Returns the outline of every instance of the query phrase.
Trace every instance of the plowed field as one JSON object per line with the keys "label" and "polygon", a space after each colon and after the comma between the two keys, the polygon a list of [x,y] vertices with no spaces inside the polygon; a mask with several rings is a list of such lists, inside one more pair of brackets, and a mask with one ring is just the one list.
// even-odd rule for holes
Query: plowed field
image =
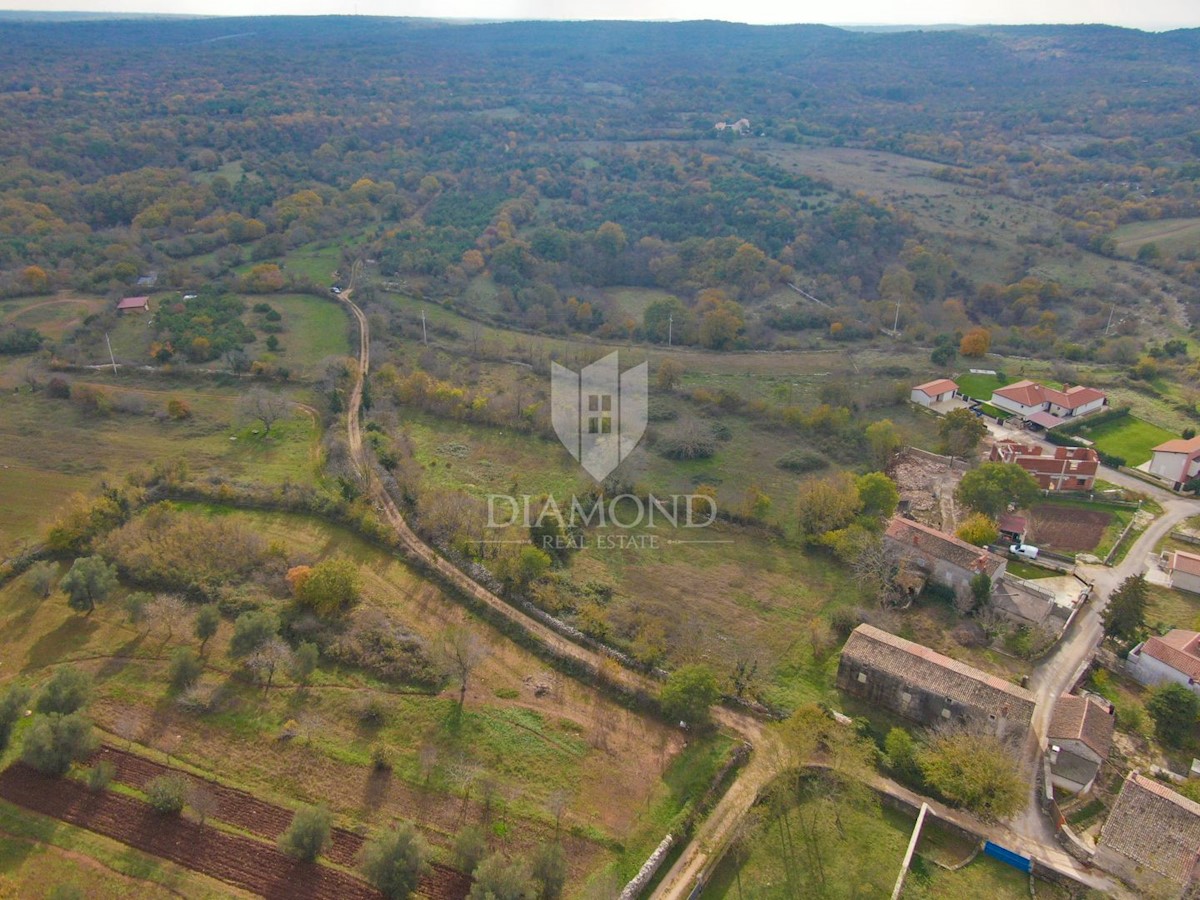
{"label": "plowed field", "polygon": [[[159,814],[142,801],[112,792],[94,793],[76,781],[46,777],[18,763],[0,775],[0,797],[31,810],[92,830],[148,853],[159,856],[274,900],[369,900],[378,900],[383,895],[355,877],[327,866],[296,861],[268,844],[175,816]],[[218,802],[212,817],[274,841],[288,826],[292,812],[231,788],[204,780]],[[157,775],[178,771],[114,748],[104,746],[94,761],[105,758],[116,766],[118,780],[138,788]],[[418,895],[433,900],[463,900],[469,889],[470,879],[455,870],[437,865],[421,883]],[[363,842],[362,837],[337,828],[327,858],[340,864],[351,866]]]}

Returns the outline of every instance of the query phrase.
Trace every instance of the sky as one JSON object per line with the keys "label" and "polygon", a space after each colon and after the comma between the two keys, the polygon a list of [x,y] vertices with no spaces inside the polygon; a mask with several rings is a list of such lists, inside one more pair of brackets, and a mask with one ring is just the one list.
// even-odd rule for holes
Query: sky
{"label": "sky", "polygon": [[1129,0],[911,0],[840,0],[836,3],[783,0],[608,0],[601,5],[594,0],[0,0],[0,9],[46,11],[129,12],[217,15],[278,15],[351,14],[448,18],[527,19],[724,20],[757,24],[816,23],[839,25],[877,25],[1101,23],[1153,30],[1200,26],[1200,4],[1195,0],[1156,0],[1152,3]]}

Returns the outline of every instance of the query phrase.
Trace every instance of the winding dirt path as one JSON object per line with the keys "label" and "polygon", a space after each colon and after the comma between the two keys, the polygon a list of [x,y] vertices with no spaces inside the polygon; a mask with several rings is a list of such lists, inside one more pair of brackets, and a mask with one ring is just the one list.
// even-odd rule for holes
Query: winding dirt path
{"label": "winding dirt path", "polygon": [[[381,513],[400,538],[404,549],[428,568],[440,581],[481,603],[525,631],[555,655],[583,667],[595,677],[603,677],[617,686],[657,695],[659,684],[649,677],[620,666],[602,654],[568,640],[548,626],[517,609],[446,560],[414,532],[380,482],[364,451],[360,414],[364,381],[369,372],[369,324],[363,311],[352,301],[353,281],[339,297],[354,316],[359,326],[359,362],[347,412],[347,436],[352,462]],[[780,736],[754,716],[719,706],[713,711],[716,722],[748,742],[755,750],[748,763],[714,807],[651,895],[654,900],[684,900],[719,860],[738,827],[763,790],[780,771],[797,762]],[[1119,890],[1110,879],[1087,871],[1053,843],[1025,840],[1039,862],[1107,892]],[[1020,835],[1004,826],[987,826],[965,813],[940,808],[945,817],[1012,846]],[[918,795],[879,775],[874,785],[884,792],[909,799]]]}

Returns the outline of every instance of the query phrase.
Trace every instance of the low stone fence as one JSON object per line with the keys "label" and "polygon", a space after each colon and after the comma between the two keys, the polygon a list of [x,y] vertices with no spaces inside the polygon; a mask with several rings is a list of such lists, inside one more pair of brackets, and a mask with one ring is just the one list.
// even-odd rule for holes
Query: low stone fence
{"label": "low stone fence", "polygon": [[643,865],[637,874],[625,887],[619,896],[619,900],[637,900],[641,893],[653,879],[663,864],[675,843],[674,835],[667,834]]}

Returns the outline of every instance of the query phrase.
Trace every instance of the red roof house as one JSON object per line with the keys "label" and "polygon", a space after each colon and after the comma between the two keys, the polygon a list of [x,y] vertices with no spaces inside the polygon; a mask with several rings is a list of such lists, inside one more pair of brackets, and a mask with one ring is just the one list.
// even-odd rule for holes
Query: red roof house
{"label": "red roof house", "polygon": [[118,302],[117,309],[119,312],[142,311],[149,311],[149,296],[126,297]]}
{"label": "red roof house", "polygon": [[1037,413],[1046,413],[1056,418],[1069,418],[1087,414],[1103,407],[1107,402],[1105,393],[1093,388],[1081,386],[1073,386],[1060,391],[1029,380],[1023,380],[994,390],[991,400],[992,405],[1027,418]]}

